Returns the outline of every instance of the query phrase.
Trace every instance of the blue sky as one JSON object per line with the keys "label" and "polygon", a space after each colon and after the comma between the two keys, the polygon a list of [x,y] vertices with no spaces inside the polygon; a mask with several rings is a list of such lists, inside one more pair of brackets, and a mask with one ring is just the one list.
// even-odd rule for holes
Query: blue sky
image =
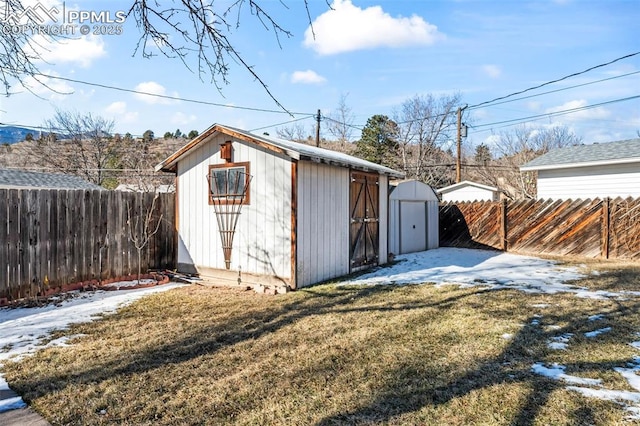
{"label": "blue sky", "polygon": [[[139,135],[149,128],[161,137],[166,131],[203,130],[215,123],[275,134],[274,125],[296,119],[313,133],[313,115],[319,108],[325,116],[334,111],[343,95],[354,116],[354,125],[361,126],[374,114],[392,115],[402,102],[415,95],[461,93],[463,104],[474,105],[575,73],[640,51],[638,28],[640,8],[635,0],[558,0],[554,1],[418,0],[333,0],[331,11],[324,0],[308,0],[316,38],[311,38],[307,13],[301,0],[262,0],[260,4],[294,37],[278,39],[244,9],[238,28],[233,28],[229,39],[285,108],[295,113],[293,117],[283,112],[246,70],[232,62],[228,83],[221,91],[184,67],[180,61],[159,56],[148,60],[133,52],[140,33],[131,17],[124,22],[122,35],[82,36],[48,48],[39,66],[42,73],[87,82],[226,105],[271,110],[263,112],[155,98],[68,81],[50,80],[49,84],[65,94],[50,92],[34,85],[34,95],[16,85],[12,96],[0,98],[0,123],[39,126],[57,109],[88,112],[115,120],[115,131]],[[528,123],[537,126],[567,125],[588,143],[634,138],[640,130],[640,98],[621,100],[640,95],[640,54],[523,95],[539,95],[507,103],[470,110],[469,146],[491,140],[493,134],[510,130],[505,121],[540,115],[541,119]],[[64,3],[67,10],[110,11],[127,10],[131,2],[77,0]],[[58,0],[31,1],[27,4],[62,5]],[[576,113],[551,116],[546,114],[578,108]],[[221,7],[230,1],[215,0]],[[589,109],[580,108],[605,103]]]}

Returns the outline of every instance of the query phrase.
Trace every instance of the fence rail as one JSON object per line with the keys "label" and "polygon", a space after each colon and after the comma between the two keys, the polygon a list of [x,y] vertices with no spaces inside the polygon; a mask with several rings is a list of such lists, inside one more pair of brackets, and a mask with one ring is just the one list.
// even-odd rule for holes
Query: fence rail
{"label": "fence rail", "polygon": [[[99,281],[137,273],[139,264],[142,271],[174,267],[176,254],[175,211],[175,194],[140,193],[94,190],[0,189],[0,271],[0,298],[14,299],[36,295],[74,283],[95,280]],[[131,237],[141,236],[143,225],[149,212],[152,231],[159,222],[157,233],[151,236],[149,243],[139,251]]]}
{"label": "fence rail", "polygon": [[640,259],[640,199],[605,198],[589,200],[524,200],[520,201],[447,203],[440,205],[440,246],[486,248],[542,254],[629,259]]}

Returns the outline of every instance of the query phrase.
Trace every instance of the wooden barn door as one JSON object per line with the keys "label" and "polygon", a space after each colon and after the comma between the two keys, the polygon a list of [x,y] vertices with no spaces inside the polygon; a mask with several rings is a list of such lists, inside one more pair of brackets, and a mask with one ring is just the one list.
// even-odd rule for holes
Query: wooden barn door
{"label": "wooden barn door", "polygon": [[351,172],[350,201],[350,267],[351,271],[378,264],[379,232],[379,176],[375,174],[370,174],[358,172]]}

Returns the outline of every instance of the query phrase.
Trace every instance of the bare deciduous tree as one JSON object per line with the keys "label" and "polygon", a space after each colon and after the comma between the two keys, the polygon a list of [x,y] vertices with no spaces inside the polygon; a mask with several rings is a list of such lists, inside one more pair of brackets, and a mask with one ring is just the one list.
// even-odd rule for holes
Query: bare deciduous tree
{"label": "bare deciduous tree", "polygon": [[450,163],[453,159],[451,155],[452,142],[454,141],[456,126],[456,116],[455,112],[461,101],[461,94],[445,95],[438,97],[429,94],[427,95],[416,95],[403,103],[398,111],[394,112],[394,119],[399,125],[399,152],[402,166],[408,177],[412,177],[437,187],[447,183],[450,167],[442,164]]}
{"label": "bare deciduous tree", "polygon": [[285,127],[280,127],[276,128],[276,133],[279,138],[292,141],[301,142],[303,143],[309,140],[310,134],[302,123],[296,123]]}
{"label": "bare deciduous tree", "polygon": [[[240,26],[241,18],[251,17],[267,31],[272,31],[279,45],[281,37],[291,37],[292,33],[281,25],[274,17],[276,12],[268,9],[274,4],[278,4],[288,10],[288,6],[282,1],[273,3],[263,0],[234,0],[224,3],[214,0],[132,0],[127,10],[127,18],[133,17],[141,35],[136,46],[132,46],[134,52],[149,58],[160,52],[167,57],[179,60],[190,70],[198,74],[201,79],[206,76],[220,90],[228,81],[231,62],[239,64],[258,82],[279,107],[284,108],[269,90],[265,82],[234,45],[232,38],[233,31]],[[23,84],[26,76],[39,77],[38,53],[66,36],[52,35],[41,38],[31,37],[28,32],[1,31],[0,36],[0,78],[4,84],[4,93],[9,95],[11,86],[17,82]],[[5,0],[3,6],[15,16],[25,16],[25,8],[20,0]],[[309,25],[311,22],[308,0],[303,1]]]}
{"label": "bare deciduous tree", "polygon": [[327,118],[327,130],[338,142],[342,143],[349,142],[352,137],[354,128],[353,124],[355,116],[354,115],[351,108],[347,105],[346,101],[348,94],[342,94],[337,107],[335,111],[330,114]]}
{"label": "bare deciduous tree", "polygon": [[147,247],[152,238],[159,230],[163,216],[162,213],[156,218],[156,203],[159,197],[159,193],[156,193],[150,206],[146,210],[142,205],[142,197],[139,198],[140,204],[137,210],[137,214],[133,214],[131,205],[127,202],[127,224],[129,232],[129,239],[134,245],[137,251],[138,262],[137,275],[137,280],[140,284],[142,250]]}
{"label": "bare deciduous tree", "polygon": [[112,135],[115,122],[87,113],[71,112],[58,110],[53,118],[46,121],[46,127],[50,131],[33,144],[30,153],[40,164],[47,164],[57,171],[78,175],[97,185],[103,185],[106,177],[104,170],[108,168],[117,157],[119,147]]}
{"label": "bare deciduous tree", "polygon": [[537,127],[522,125],[501,133],[494,140],[492,148],[495,159],[488,162],[476,169],[476,173],[480,176],[483,182],[501,188],[507,196],[513,199],[530,198],[536,198],[536,177],[535,172],[520,172],[520,166],[553,149],[570,146],[581,143],[582,139],[565,126]]}

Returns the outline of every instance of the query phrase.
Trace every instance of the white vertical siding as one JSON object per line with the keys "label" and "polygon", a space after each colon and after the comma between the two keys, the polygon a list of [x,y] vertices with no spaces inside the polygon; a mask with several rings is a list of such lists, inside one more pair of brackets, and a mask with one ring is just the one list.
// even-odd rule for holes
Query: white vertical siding
{"label": "white vertical siding", "polygon": [[427,249],[435,249],[439,247],[439,201],[427,201]]}
{"label": "white vertical siding", "polygon": [[[236,228],[230,268],[252,273],[274,275],[284,278],[291,278],[291,168],[289,159],[256,146],[239,141],[233,141],[233,162],[250,162],[250,172],[253,177],[250,189],[250,205],[244,205]],[[179,263],[190,263],[196,267],[225,269],[224,258],[214,208],[208,204],[208,184],[206,179],[210,165],[225,163],[220,157],[220,145],[230,138],[224,134],[201,144],[178,163],[179,233],[181,241],[179,252]]]}
{"label": "white vertical siding", "polygon": [[640,197],[640,164],[626,164],[586,167],[551,170],[539,170],[538,175],[538,198],[545,199],[578,199],[612,197]]}
{"label": "white vertical siding", "polygon": [[298,178],[297,259],[296,272],[299,288],[349,273],[349,189],[350,181],[348,169],[305,161],[299,161],[298,166]]}
{"label": "white vertical siding", "polygon": [[379,177],[379,205],[380,203],[379,212],[379,247],[378,251],[379,255],[379,264],[386,264],[388,261],[388,216],[389,202],[388,204],[389,196],[389,180],[387,176],[381,175]]}

